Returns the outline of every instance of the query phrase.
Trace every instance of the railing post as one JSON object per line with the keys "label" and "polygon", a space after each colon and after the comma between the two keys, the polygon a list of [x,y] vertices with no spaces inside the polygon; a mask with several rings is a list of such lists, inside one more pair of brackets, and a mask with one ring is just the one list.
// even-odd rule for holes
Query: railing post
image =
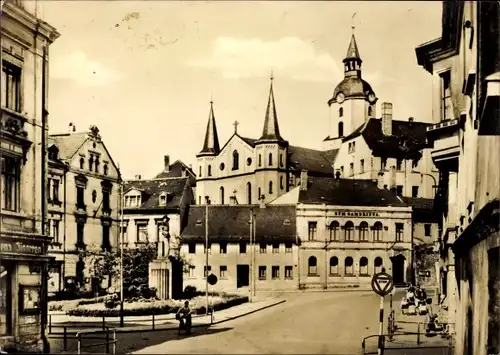
{"label": "railing post", "polygon": [[64,351],[67,351],[67,326],[64,326],[64,336],[63,341],[64,347]]}
{"label": "railing post", "polygon": [[417,329],[417,345],[420,345],[420,322],[418,322]]}
{"label": "railing post", "polygon": [[80,354],[81,352],[81,344],[80,333],[78,333],[77,336],[78,345],[77,346],[77,353]]}
{"label": "railing post", "polygon": [[106,329],[105,326],[105,316],[103,316],[102,319],[102,329],[105,330]]}
{"label": "railing post", "polygon": [[116,329],[112,329],[114,330],[113,339],[113,354],[116,354]]}
{"label": "railing post", "polygon": [[106,354],[110,353],[109,352],[109,329],[110,328],[106,329]]}
{"label": "railing post", "polygon": [[155,316],[153,313],[152,318],[152,329],[155,330]]}

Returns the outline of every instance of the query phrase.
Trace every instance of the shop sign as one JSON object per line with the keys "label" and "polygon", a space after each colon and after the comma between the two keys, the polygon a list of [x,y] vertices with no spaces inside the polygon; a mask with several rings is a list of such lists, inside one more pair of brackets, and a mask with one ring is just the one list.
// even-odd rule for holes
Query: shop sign
{"label": "shop sign", "polygon": [[41,245],[36,245],[27,243],[23,241],[4,240],[0,240],[0,253],[7,253],[24,254],[39,255],[43,254],[43,249]]}

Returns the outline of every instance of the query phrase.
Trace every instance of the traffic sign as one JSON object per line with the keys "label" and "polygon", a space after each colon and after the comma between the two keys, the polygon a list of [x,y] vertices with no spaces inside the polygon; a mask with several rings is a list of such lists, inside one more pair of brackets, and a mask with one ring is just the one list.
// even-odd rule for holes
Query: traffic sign
{"label": "traffic sign", "polygon": [[371,282],[371,285],[374,292],[381,296],[385,296],[390,293],[393,289],[394,288],[394,284],[391,276],[385,272],[381,272],[374,275]]}
{"label": "traffic sign", "polygon": [[218,279],[216,275],[212,274],[211,274],[208,276],[208,280],[207,280],[209,284],[213,286],[214,285],[217,283]]}

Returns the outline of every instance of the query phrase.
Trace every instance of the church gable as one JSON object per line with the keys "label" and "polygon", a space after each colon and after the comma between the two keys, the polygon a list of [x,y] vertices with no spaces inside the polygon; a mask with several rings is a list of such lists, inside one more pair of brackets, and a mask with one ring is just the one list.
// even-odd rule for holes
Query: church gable
{"label": "church gable", "polygon": [[222,149],[217,158],[219,165],[220,175],[228,175],[245,173],[254,170],[254,149],[248,142],[238,135],[234,134]]}

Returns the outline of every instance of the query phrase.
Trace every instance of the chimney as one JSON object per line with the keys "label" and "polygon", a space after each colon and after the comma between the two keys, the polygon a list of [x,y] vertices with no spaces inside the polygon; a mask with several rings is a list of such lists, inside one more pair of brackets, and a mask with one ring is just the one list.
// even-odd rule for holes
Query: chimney
{"label": "chimney", "polygon": [[382,117],[381,121],[382,133],[386,136],[391,136],[392,134],[392,116],[393,108],[392,103],[389,103],[386,102],[382,103]]}
{"label": "chimney", "polygon": [[165,155],[164,158],[164,170],[165,172],[169,172],[170,166],[170,159],[169,155]]}
{"label": "chimney", "polygon": [[384,173],[383,171],[379,171],[378,173],[377,182],[377,188],[380,189],[384,189]]}
{"label": "chimney", "polygon": [[259,199],[259,206],[260,208],[264,208],[266,207],[265,202],[265,197],[263,194]]}
{"label": "chimney", "polygon": [[413,117],[409,117],[408,122],[413,122],[414,120],[414,118]]}
{"label": "chimney", "polygon": [[193,168],[192,169],[192,164],[189,164],[189,169],[192,170]]}
{"label": "chimney", "polygon": [[74,123],[70,122],[68,126],[68,133],[71,133],[76,131],[76,126],[72,124]]}
{"label": "chimney", "polygon": [[135,175],[135,179],[137,180],[141,180],[141,175]]}
{"label": "chimney", "polygon": [[308,186],[308,172],[307,170],[303,170],[301,171],[300,182],[300,190],[303,191],[307,191]]}
{"label": "chimney", "polygon": [[391,179],[390,183],[391,189],[395,189],[396,187],[396,169],[394,165],[392,165],[390,169],[390,174]]}

